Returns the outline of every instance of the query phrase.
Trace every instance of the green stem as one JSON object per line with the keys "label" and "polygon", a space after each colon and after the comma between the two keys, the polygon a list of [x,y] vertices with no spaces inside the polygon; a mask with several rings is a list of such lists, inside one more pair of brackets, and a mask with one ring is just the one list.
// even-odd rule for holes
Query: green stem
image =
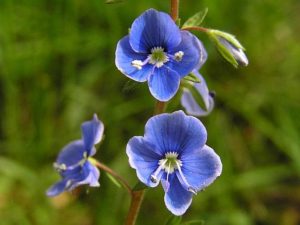
{"label": "green stem", "polygon": [[[139,190],[135,191],[132,191],[131,198],[131,202],[128,214],[126,220],[125,225],[135,225],[136,221],[143,199],[144,198],[145,190]],[[175,23],[178,18],[179,8],[179,0],[171,0],[171,5],[170,16],[174,21]],[[165,102],[157,101],[155,107],[154,111],[154,115],[162,114],[165,110],[167,102]]]}
{"label": "green stem", "polygon": [[117,179],[119,183],[123,185],[123,187],[127,190],[130,195],[132,195],[132,190],[131,188],[125,179],[120,176],[120,175],[110,168],[102,163],[100,163],[100,162],[96,160],[92,162],[96,165],[94,166],[96,166],[100,169],[106,172],[112,176],[116,179]]}

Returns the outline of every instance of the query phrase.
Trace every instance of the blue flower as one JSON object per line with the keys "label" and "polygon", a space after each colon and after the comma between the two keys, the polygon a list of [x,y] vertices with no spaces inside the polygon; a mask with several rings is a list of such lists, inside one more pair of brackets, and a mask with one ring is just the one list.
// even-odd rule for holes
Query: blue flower
{"label": "blue flower", "polygon": [[150,118],[145,127],[145,136],[135,136],[129,140],[126,151],[129,158],[129,162],[132,168],[136,169],[137,175],[141,182],[150,187],[155,187],[161,182],[165,192],[164,200],[167,207],[174,215],[182,215],[191,204],[193,195],[209,185],[221,174],[222,165],[219,157],[210,146],[205,145],[207,138],[207,133],[203,124],[197,118],[190,116],[186,116],[182,111],[178,111],[171,114],[161,114]]}
{"label": "blue flower", "polygon": [[195,67],[199,60],[200,54],[200,50],[197,43],[197,38],[189,32],[180,30],[168,14],[151,9],[149,9],[136,19],[131,26],[130,33],[119,41],[117,45],[115,62],[118,69],[128,77],[136,81],[141,82],[148,81],[149,88],[152,95],[157,99],[161,101],[168,101],[175,95],[179,87],[180,79],[189,74]]}
{"label": "blue flower", "polygon": [[65,191],[70,191],[80,185],[88,184],[90,186],[95,187],[99,186],[98,180],[100,175],[99,171],[90,161],[90,157],[94,155],[96,152],[94,145],[100,142],[103,136],[104,126],[102,122],[97,119],[96,113],[92,120],[85,122],[81,125],[82,135],[82,139],[73,141],[64,147],[59,154],[55,163],[54,164],[54,168],[58,171],[62,178],[61,180],[52,186],[47,190],[47,195],[52,197],[57,195]]}
{"label": "blue flower", "polygon": [[[198,72],[205,62],[206,62],[207,58],[207,53],[203,45],[199,40],[198,42],[200,50],[201,48],[201,53],[199,62],[195,69],[191,72],[199,79],[200,83],[198,83],[188,82],[190,87],[186,88],[183,88],[183,93],[181,99],[181,103],[182,105],[185,109],[188,114],[195,116],[206,116],[213,110],[214,106],[214,95],[210,92],[204,79],[200,73]],[[202,98],[203,104],[204,102],[204,107],[200,106],[199,101],[198,103],[194,95],[197,95]],[[194,93],[189,89],[194,89],[196,93]]]}

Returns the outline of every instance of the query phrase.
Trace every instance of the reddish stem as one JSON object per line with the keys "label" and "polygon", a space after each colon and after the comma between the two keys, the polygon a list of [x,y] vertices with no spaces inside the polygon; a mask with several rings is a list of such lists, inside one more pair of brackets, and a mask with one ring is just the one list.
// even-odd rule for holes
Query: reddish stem
{"label": "reddish stem", "polygon": [[181,29],[183,30],[194,31],[192,30],[196,31],[207,32],[209,31],[209,29],[202,27],[194,26],[190,26],[192,27],[185,27]]}

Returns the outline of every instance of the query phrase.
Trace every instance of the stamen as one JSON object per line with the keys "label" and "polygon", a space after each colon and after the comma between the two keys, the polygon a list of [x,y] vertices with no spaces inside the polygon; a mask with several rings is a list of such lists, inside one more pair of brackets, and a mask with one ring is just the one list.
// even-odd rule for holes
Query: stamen
{"label": "stamen", "polygon": [[184,52],[183,51],[179,51],[174,54],[174,59],[178,62],[180,62],[182,59],[184,55]]}
{"label": "stamen", "polygon": [[59,164],[55,162],[53,165],[54,168],[58,171],[63,171],[67,169],[65,164]]}
{"label": "stamen", "polygon": [[187,188],[187,190],[191,192],[196,195],[197,193],[196,189],[191,186],[186,179],[182,172],[181,167],[177,161],[176,163],[178,168],[179,174],[180,176],[182,181],[183,181]]}
{"label": "stamen", "polygon": [[86,159],[87,159],[87,154],[86,150],[83,154],[83,158]]}
{"label": "stamen", "polygon": [[169,165],[167,173],[167,181],[168,183],[169,173],[170,175],[169,171],[171,170],[170,166],[171,168],[171,162],[169,162]]}
{"label": "stamen", "polygon": [[140,60],[133,60],[131,63],[131,65],[139,70],[141,70],[143,65],[143,62]]}
{"label": "stamen", "polygon": [[157,175],[160,173],[164,166],[167,161],[167,159],[164,159],[159,161],[159,166],[151,176],[150,178],[151,182],[156,183],[158,182]]}

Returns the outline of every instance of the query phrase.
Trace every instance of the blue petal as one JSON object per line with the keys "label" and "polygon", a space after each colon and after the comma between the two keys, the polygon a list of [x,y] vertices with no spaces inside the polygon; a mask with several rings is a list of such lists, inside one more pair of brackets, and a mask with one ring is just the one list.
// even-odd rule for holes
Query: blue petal
{"label": "blue petal", "polygon": [[85,122],[81,125],[82,135],[83,140],[85,148],[87,152],[87,156],[91,156],[91,153],[94,153],[94,151],[92,151],[93,146],[98,143],[99,143],[102,138],[104,129],[104,127],[103,123],[99,120],[98,119],[96,114],[94,114],[94,116],[92,120]]}
{"label": "blue petal", "polygon": [[170,177],[170,184],[168,192],[165,193],[165,197],[164,198],[166,206],[173,214],[179,216],[185,213],[192,201],[192,196],[194,195],[190,192],[185,190],[182,186],[175,174],[173,173]]}
{"label": "blue petal", "polygon": [[198,71],[203,65],[205,63],[207,59],[207,52],[204,47],[201,41],[197,38],[195,39],[197,39],[197,43],[200,50],[200,54],[199,61],[196,67],[194,68]]}
{"label": "blue petal", "polygon": [[177,27],[175,23],[169,15],[163,12],[160,12],[153,9],[150,9],[146,11],[134,21],[131,27],[130,34],[130,43],[133,49],[137,52],[149,53],[153,47],[161,47],[166,50],[175,48],[181,41],[181,37],[179,28]]}
{"label": "blue petal", "polygon": [[180,153],[185,152],[190,152],[198,149],[203,147],[205,143],[207,138],[207,134],[206,130],[204,126],[199,120],[194,117],[185,115],[183,111],[177,111],[169,115],[166,113],[155,116],[149,119],[145,127],[145,139],[151,143],[154,143],[157,147],[162,153],[171,152],[176,152]]}
{"label": "blue petal", "polygon": [[52,197],[58,195],[63,192],[64,192],[67,184],[67,180],[64,179],[56,183],[47,190],[46,195],[50,197]]}
{"label": "blue petal", "polygon": [[176,93],[179,87],[180,82],[180,78],[177,72],[170,70],[164,66],[160,68],[155,68],[154,73],[150,75],[148,82],[150,91],[151,93],[157,100],[162,101],[167,101],[171,99]]}
{"label": "blue petal", "polygon": [[[202,49],[200,49],[199,40],[193,35],[190,32],[186,31],[181,31],[182,39],[181,43],[175,48],[172,49],[168,51],[169,55],[171,60],[170,61],[166,63],[166,66],[175,71],[181,76],[179,77],[183,77],[189,74],[199,63]],[[178,52],[181,51],[184,53],[182,60],[178,61],[174,60],[176,59],[171,59],[171,57],[175,55]]]}
{"label": "blue petal", "polygon": [[150,180],[151,176],[158,167],[158,162],[162,157],[154,145],[148,142],[142,137],[136,137],[138,136],[131,138],[128,143],[126,148],[126,152],[129,158],[129,163],[132,168],[136,169],[136,172],[139,179],[148,186],[152,187],[157,186],[159,182],[155,183]]}
{"label": "blue petal", "polygon": [[182,164],[182,171],[186,179],[190,185],[198,191],[201,190],[209,185],[221,174],[222,170],[222,164],[219,156],[215,153],[213,149],[206,145],[203,148],[193,152],[194,153],[186,153],[182,154],[181,158]]}
{"label": "blue petal", "polygon": [[78,140],[74,141],[65,146],[61,151],[58,156],[56,163],[60,165],[63,164],[68,168],[69,167],[77,165],[84,157],[85,148],[82,140]]}
{"label": "blue petal", "polygon": [[199,71],[193,71],[194,74],[199,78],[200,82],[201,83],[195,83],[193,84],[195,88],[201,96],[205,106],[205,108],[201,107],[194,97],[190,90],[185,88],[182,95],[181,99],[181,103],[182,105],[185,109],[188,114],[195,116],[205,116],[207,115],[213,110],[214,106],[214,99],[209,93],[209,91],[206,83],[204,79],[198,72]]}
{"label": "blue petal", "polygon": [[90,186],[95,187],[99,186],[99,182],[98,181],[100,174],[99,170],[88,161],[85,161],[83,164],[76,167],[75,168],[66,170],[61,172],[62,177],[63,177],[65,181],[66,179],[68,184],[65,188],[66,191],[70,191],[77,187],[81,185],[87,184]]}
{"label": "blue petal", "polygon": [[98,182],[100,175],[100,173],[98,169],[88,161],[86,161],[82,167],[82,170],[80,174],[78,174],[78,176],[76,180],[70,189],[73,189],[78,186],[81,185],[87,184],[92,187],[96,187],[100,186],[99,182]]}
{"label": "blue petal", "polygon": [[133,50],[129,43],[129,36],[126,36],[118,42],[116,52],[115,63],[117,67],[123,74],[132,79],[139,82],[143,82],[146,81],[150,74],[153,70],[154,65],[148,64],[144,65],[141,70],[137,69],[136,67],[132,66],[132,61],[137,60],[145,61],[148,56],[148,54],[138,53]]}

